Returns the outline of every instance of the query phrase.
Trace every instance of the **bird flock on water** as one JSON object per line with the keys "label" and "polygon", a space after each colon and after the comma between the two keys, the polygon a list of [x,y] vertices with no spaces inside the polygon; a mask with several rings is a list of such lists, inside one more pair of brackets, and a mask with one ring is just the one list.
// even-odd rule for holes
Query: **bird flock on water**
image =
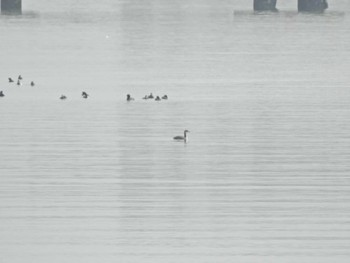
{"label": "bird flock on water", "polygon": [[[148,94],[150,95],[146,95],[141,99],[146,100],[156,100],[154,101],[168,100],[168,96],[167,95],[159,96],[154,96],[153,93]],[[188,130],[184,130],[184,135],[182,136],[176,136],[172,138],[176,141],[182,141],[186,143],[188,140],[187,132],[188,134],[189,132]],[[22,84],[23,78],[20,74],[17,78],[16,84],[17,86],[21,86]],[[128,102],[136,100],[129,94],[126,94],[126,99]],[[87,99],[90,95],[86,92],[84,90],[81,94],[82,98]],[[58,98],[61,100],[66,100],[67,96],[63,94]],[[9,83],[15,83],[15,80],[11,77],[9,77],[8,80]],[[0,90],[0,97],[5,97],[4,91]],[[35,82],[31,80],[30,85],[30,86],[34,87],[35,86]]]}
{"label": "bird flock on water", "polygon": [[[23,83],[22,81],[23,79],[21,75],[20,74],[17,78],[16,84],[17,86],[21,86]],[[9,83],[15,83],[15,80],[11,77],[9,77],[8,80]],[[5,97],[5,95],[3,91],[1,89],[0,93],[0,97]],[[30,86],[34,87],[36,85],[34,81],[31,81],[30,84]]]}

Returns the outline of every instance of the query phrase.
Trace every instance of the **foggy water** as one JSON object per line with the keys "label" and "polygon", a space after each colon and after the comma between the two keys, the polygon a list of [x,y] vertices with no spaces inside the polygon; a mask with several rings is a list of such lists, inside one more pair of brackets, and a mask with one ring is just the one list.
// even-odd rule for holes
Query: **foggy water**
{"label": "foggy water", "polygon": [[[136,1],[46,1],[23,0],[24,14],[20,17],[0,16],[0,89],[6,94],[0,101],[0,263],[89,262],[279,262],[348,262],[350,257],[350,107],[349,4],[345,1],[329,1],[330,9],[323,15],[297,14],[294,1],[280,1],[278,14],[253,14],[252,3],[244,0],[228,1],[191,0],[165,1],[156,0]],[[188,143],[174,142],[171,137],[183,134],[184,129],[190,130]],[[151,92],[156,95],[169,95],[168,101],[141,100]],[[16,80],[19,74],[23,75],[22,86],[7,82],[8,76]],[[81,98],[82,90],[91,94],[87,101]],[[136,101],[125,102],[129,92]],[[62,93],[69,98],[64,101],[58,100]],[[36,87],[30,87],[30,81],[35,81]]]}

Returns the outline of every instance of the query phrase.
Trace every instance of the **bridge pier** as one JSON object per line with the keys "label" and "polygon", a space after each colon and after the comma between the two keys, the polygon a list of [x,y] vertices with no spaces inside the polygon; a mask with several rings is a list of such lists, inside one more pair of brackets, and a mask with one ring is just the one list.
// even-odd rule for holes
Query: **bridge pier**
{"label": "bridge pier", "polygon": [[1,2],[1,14],[13,14],[17,15],[22,13],[22,0],[0,0]]}
{"label": "bridge pier", "polygon": [[[329,7],[328,6],[327,0],[298,0],[298,11],[301,12],[305,12],[318,13],[322,12]],[[277,1],[278,0],[254,0],[254,11],[278,11],[276,7]]]}
{"label": "bridge pier", "polygon": [[301,12],[313,12],[317,13],[322,12],[329,7],[328,6],[327,0],[298,0],[298,11]]}
{"label": "bridge pier", "polygon": [[254,0],[254,11],[277,11],[276,6],[277,0]]}

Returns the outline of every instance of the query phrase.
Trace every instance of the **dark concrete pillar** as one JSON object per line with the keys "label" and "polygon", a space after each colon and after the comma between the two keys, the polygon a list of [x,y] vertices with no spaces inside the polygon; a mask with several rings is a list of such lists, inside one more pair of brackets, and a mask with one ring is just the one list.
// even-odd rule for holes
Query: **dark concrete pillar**
{"label": "dark concrete pillar", "polygon": [[298,0],[298,11],[301,12],[309,12],[320,13],[324,11],[324,10],[328,8],[328,5],[327,0]]}
{"label": "dark concrete pillar", "polygon": [[276,6],[277,0],[254,0],[254,10],[257,11],[277,11]]}
{"label": "dark concrete pillar", "polygon": [[0,0],[1,2],[1,13],[4,14],[21,14],[22,10],[22,0]]}

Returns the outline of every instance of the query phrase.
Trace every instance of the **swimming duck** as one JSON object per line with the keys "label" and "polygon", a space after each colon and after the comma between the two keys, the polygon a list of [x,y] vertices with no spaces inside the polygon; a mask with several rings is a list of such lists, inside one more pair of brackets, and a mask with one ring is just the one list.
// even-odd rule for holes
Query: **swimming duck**
{"label": "swimming duck", "polygon": [[135,99],[133,98],[132,98],[130,94],[127,94],[127,101],[131,101]]}
{"label": "swimming duck", "polygon": [[147,97],[150,99],[153,99],[154,97],[152,93],[149,93],[151,94]]}
{"label": "swimming duck", "polygon": [[89,95],[85,92],[82,92],[82,97],[86,99],[87,99]]}
{"label": "swimming duck", "polygon": [[167,100],[169,98],[167,97],[169,96],[166,95],[162,96],[162,98],[163,100]]}
{"label": "swimming duck", "polygon": [[63,100],[67,99],[68,98],[64,95],[61,95],[60,99]]}
{"label": "swimming duck", "polygon": [[4,91],[0,91],[0,97],[4,97],[5,96],[3,92]]}
{"label": "swimming duck", "polygon": [[10,76],[8,79],[9,83],[15,82],[14,81]]}
{"label": "swimming duck", "polygon": [[22,76],[20,74],[18,77],[18,80],[22,80]]}
{"label": "swimming duck", "polygon": [[155,101],[160,101],[161,100],[159,96],[158,95],[155,99]]}
{"label": "swimming duck", "polygon": [[177,141],[182,141],[187,142],[188,140],[187,133],[189,133],[189,132],[188,130],[184,130],[184,136],[176,136],[172,138]]}

